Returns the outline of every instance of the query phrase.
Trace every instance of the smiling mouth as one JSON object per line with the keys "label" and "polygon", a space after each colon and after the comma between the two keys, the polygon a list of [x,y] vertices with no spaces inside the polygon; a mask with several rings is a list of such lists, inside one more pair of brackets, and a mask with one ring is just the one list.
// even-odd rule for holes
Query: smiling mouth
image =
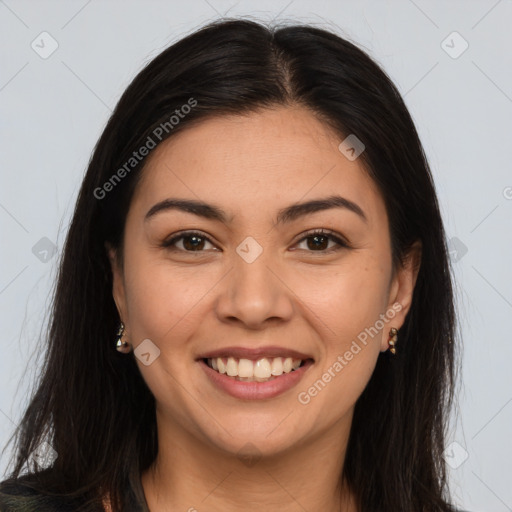
{"label": "smiling mouth", "polygon": [[284,374],[293,372],[304,365],[307,362],[312,362],[312,359],[301,360],[289,357],[265,357],[253,360],[243,358],[227,357],[218,357],[214,358],[207,358],[201,359],[205,364],[218,373],[226,375],[234,380],[250,382],[267,382],[278,378]]}

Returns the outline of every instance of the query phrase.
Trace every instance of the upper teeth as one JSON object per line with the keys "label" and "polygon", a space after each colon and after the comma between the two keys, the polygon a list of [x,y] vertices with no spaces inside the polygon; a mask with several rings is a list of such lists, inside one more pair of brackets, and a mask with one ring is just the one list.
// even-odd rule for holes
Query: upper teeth
{"label": "upper teeth", "polygon": [[223,358],[218,357],[207,360],[210,367],[222,374],[226,374],[233,377],[268,379],[272,376],[278,376],[296,369],[301,365],[301,359],[294,359],[290,357],[285,358],[281,357],[269,358],[262,358],[255,361],[243,358],[239,359],[233,357]]}

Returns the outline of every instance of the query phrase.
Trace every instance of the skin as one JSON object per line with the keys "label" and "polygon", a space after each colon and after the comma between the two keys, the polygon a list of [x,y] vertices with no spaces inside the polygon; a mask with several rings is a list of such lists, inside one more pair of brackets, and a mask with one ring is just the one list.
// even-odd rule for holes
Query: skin
{"label": "skin", "polygon": [[[135,348],[147,337],[159,348],[160,354],[149,367],[136,360],[145,381],[156,398],[159,451],[155,464],[141,476],[150,511],[191,510],[215,512],[277,510],[288,512],[311,510],[357,512],[351,491],[339,483],[355,404],[370,378],[380,352],[387,351],[390,327],[400,328],[409,309],[420,260],[420,248],[417,243],[403,266],[393,273],[387,213],[379,191],[364,169],[360,158],[350,162],[337,148],[343,139],[303,107],[277,107],[248,115],[211,118],[181,132],[157,147],[150,156],[130,206],[125,228],[124,267],[118,265],[115,251],[109,248],[114,280],[113,295],[126,330],[126,338]],[[238,400],[212,386],[195,358],[209,350],[235,345],[249,347],[280,345],[311,354],[315,362],[298,385],[277,397],[266,400]],[[401,310],[364,346],[308,404],[301,404],[296,395],[306,390],[346,352],[358,335],[394,306],[401,305]],[[294,203],[327,197],[335,192],[359,205],[368,219],[367,223],[349,209],[333,208],[313,213],[282,225],[273,225],[279,210]],[[229,214],[227,224],[176,210],[164,211],[145,221],[145,215],[155,203],[171,197],[200,200],[217,205]],[[351,246],[329,253],[324,250],[338,245],[328,237],[317,248],[303,236],[308,229],[331,229]],[[236,253],[236,247],[250,235],[264,250],[250,265]],[[195,252],[189,238],[176,241],[174,248],[160,245],[183,230],[199,230],[208,238]],[[245,464],[237,454],[249,441],[254,447],[254,464]]]}

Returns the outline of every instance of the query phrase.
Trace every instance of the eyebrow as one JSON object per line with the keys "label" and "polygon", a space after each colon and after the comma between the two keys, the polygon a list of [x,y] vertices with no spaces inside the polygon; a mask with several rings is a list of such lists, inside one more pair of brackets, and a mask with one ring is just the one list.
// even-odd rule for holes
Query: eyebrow
{"label": "eyebrow", "polygon": [[[317,212],[334,208],[340,208],[349,210],[356,214],[366,223],[369,221],[361,207],[352,201],[338,195],[332,195],[325,198],[312,200],[305,202],[293,204],[280,210],[277,217],[277,224],[281,224],[293,221],[301,217]],[[193,214],[207,219],[214,220],[227,224],[232,221],[233,216],[229,216],[224,210],[214,205],[195,200],[186,199],[168,198],[156,204],[149,210],[145,216],[145,222],[153,217],[158,213],[171,210],[177,210]]]}

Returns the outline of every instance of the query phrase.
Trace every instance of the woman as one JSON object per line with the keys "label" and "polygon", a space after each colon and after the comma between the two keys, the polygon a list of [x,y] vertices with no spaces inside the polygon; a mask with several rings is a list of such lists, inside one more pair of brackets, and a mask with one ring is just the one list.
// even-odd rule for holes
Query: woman
{"label": "woman", "polygon": [[[269,28],[246,19],[214,22],[166,49],[143,69],[124,93],[96,147],[81,189],[65,246],[54,299],[47,356],[41,380],[17,432],[17,450],[10,479],[3,483],[0,510],[198,510],[322,510],[352,512],[452,511],[443,456],[447,417],[453,398],[455,359],[455,316],[445,235],[430,170],[410,114],[391,80],[363,51],[333,33],[308,26]],[[43,441],[57,453],[46,470],[32,465],[28,476],[20,473]]]}

